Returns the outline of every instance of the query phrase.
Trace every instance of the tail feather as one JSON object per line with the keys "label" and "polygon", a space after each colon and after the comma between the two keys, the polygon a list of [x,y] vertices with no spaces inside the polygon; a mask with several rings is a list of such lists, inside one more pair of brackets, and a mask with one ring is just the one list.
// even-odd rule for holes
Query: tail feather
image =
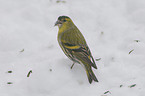
{"label": "tail feather", "polygon": [[93,79],[92,79],[90,74],[86,71],[89,83],[91,84]]}
{"label": "tail feather", "polygon": [[80,62],[84,65],[88,78],[90,84],[91,84],[93,80],[97,82],[98,82],[98,81],[95,75],[92,70],[92,66],[93,67],[96,69],[97,69],[97,65],[96,67],[95,62],[93,58],[91,57],[93,62],[95,63],[92,63],[90,59],[91,58],[88,58],[85,54],[78,52],[74,52],[73,55],[80,61],[82,61]]}
{"label": "tail feather", "polygon": [[92,67],[95,67],[93,68],[97,69],[97,67],[93,57],[91,55],[91,60],[94,62],[92,63],[91,61],[92,65],[91,63]]}
{"label": "tail feather", "polygon": [[99,82],[92,70],[91,68],[90,70],[86,70],[87,75],[90,85],[94,79],[95,82]]}

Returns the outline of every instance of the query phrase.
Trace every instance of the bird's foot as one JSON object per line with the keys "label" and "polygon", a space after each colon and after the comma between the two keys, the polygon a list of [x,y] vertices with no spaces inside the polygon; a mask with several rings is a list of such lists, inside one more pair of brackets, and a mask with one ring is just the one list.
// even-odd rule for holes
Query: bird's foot
{"label": "bird's foot", "polygon": [[71,69],[72,69],[75,63],[73,63],[71,67]]}

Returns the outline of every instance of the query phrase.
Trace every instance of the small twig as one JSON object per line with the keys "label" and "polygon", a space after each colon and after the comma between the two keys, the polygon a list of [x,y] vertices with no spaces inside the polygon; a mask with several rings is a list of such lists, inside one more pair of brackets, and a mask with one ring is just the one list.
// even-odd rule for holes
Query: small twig
{"label": "small twig", "polygon": [[7,84],[14,84],[11,82],[7,82]]}
{"label": "small twig", "polygon": [[53,69],[49,69],[50,73],[52,70]]}
{"label": "small twig", "polygon": [[130,51],[129,54],[131,54],[134,50],[134,49]]}
{"label": "small twig", "polygon": [[12,73],[12,71],[8,71],[8,73]]}
{"label": "small twig", "polygon": [[104,94],[110,93],[111,95],[111,92],[110,91],[106,91]]}
{"label": "small twig", "polygon": [[101,34],[102,35],[105,33],[102,31]]}
{"label": "small twig", "polygon": [[102,60],[100,59],[102,58],[98,58],[98,59],[95,60],[97,61]]}
{"label": "small twig", "polygon": [[133,40],[136,42],[140,42],[140,40]]}
{"label": "small twig", "polygon": [[27,75],[28,78],[32,72],[32,71],[31,69]]}
{"label": "small twig", "polygon": [[135,87],[137,85],[135,84],[128,86],[130,88]]}
{"label": "small twig", "polygon": [[120,85],[120,89],[122,86],[124,85]]}
{"label": "small twig", "polygon": [[23,49],[19,52],[24,52],[24,49]]}

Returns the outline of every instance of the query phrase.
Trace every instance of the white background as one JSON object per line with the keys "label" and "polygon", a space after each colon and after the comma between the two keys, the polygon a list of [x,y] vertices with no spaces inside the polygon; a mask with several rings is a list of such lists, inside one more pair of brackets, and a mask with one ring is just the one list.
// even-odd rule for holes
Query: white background
{"label": "white background", "polygon": [[[57,2],[56,0],[0,0],[0,96],[144,96],[145,94],[145,0],[69,0]],[[74,65],[72,71],[70,68],[72,63],[63,53],[58,44],[57,40],[57,36],[58,28],[53,26],[59,16],[64,15],[69,16],[80,30],[84,36],[90,48],[94,58],[95,59],[101,58],[101,60],[96,62],[99,70],[93,70],[97,77],[100,83],[93,82],[92,84],[89,84],[85,71],[79,64]],[[28,78],[27,75],[30,70],[33,70]],[[134,84],[137,86],[130,88],[129,86]],[[108,91],[111,93],[103,94]],[[12,84],[7,84],[8,82],[12,82]],[[12,73],[8,73],[8,71],[12,71]],[[134,41],[139,39],[139,42]],[[133,50],[130,54],[128,53]]]}

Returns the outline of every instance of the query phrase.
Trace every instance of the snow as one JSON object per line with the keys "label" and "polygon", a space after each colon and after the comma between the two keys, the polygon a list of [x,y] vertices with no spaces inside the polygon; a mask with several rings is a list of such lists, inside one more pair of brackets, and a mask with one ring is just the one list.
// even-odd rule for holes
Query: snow
{"label": "snow", "polygon": [[[145,37],[145,1],[143,0],[74,0],[64,0],[59,1],[53,0],[0,0],[0,69],[0,96],[69,96],[144,96],[145,92],[145,70]],[[53,26],[57,18],[62,15],[66,15],[72,18],[73,21],[83,34],[88,44],[95,59],[101,58],[102,59],[96,62],[99,70],[93,70],[97,77],[100,83],[93,82],[92,84],[89,84],[85,71],[79,64],[74,65],[73,70],[70,69],[72,62],[64,55],[59,46],[57,40],[57,36],[58,28]],[[28,78],[27,75],[31,69],[33,71]],[[136,86],[130,88],[129,86],[133,85],[136,84]],[[8,73],[8,71],[12,71],[12,73]],[[105,95],[104,93],[108,91]],[[13,84],[6,84],[11,83]]]}

